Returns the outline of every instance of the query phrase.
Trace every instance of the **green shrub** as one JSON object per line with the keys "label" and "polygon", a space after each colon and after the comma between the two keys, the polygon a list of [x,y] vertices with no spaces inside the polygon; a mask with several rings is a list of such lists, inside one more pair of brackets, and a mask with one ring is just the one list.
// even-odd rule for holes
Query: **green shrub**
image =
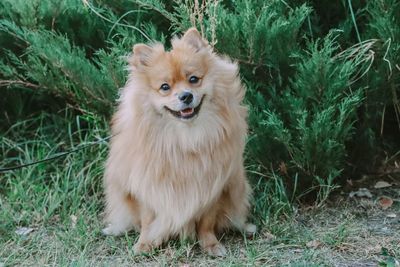
{"label": "green shrub", "polygon": [[[239,62],[242,77],[248,88],[246,102],[250,108],[250,130],[246,156],[250,176],[259,181],[256,192],[263,193],[262,185],[269,186],[273,180],[284,199],[291,201],[317,192],[318,200],[324,200],[343,175],[354,175],[374,166],[376,156],[383,151],[392,154],[399,150],[400,105],[398,96],[400,92],[400,4],[396,1],[343,1],[339,4],[317,1],[230,1],[165,1],[155,0],[91,1],[85,0],[41,1],[5,0],[0,3],[0,87],[4,97],[0,100],[3,132],[13,123],[39,110],[55,112],[66,107],[73,108],[75,113],[92,118],[94,114],[109,118],[120,88],[126,80],[125,59],[135,43],[156,40],[164,42],[174,34],[179,34],[191,26],[196,26],[210,42],[217,52],[227,55]],[[258,209],[266,209],[265,204],[257,203]]]}

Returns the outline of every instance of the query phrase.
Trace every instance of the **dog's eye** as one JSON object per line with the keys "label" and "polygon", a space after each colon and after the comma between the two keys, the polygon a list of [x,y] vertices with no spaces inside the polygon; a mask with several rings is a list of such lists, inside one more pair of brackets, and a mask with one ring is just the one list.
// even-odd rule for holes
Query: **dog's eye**
{"label": "dog's eye", "polygon": [[196,83],[200,80],[199,79],[197,76],[191,76],[189,79],[189,83],[195,84]]}
{"label": "dog's eye", "polygon": [[166,91],[170,90],[170,86],[166,83],[165,83],[161,85],[160,90],[165,91]]}

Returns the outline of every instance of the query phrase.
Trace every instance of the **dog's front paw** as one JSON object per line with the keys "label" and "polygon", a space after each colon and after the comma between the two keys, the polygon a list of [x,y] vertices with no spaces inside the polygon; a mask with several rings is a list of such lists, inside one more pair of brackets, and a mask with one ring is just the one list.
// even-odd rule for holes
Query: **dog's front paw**
{"label": "dog's front paw", "polygon": [[204,246],[204,250],[208,255],[216,257],[222,257],[226,255],[227,253],[227,251],[225,247],[220,243],[216,243],[216,244],[205,247]]}
{"label": "dog's front paw", "polygon": [[118,228],[113,227],[113,225],[109,224],[108,226],[103,229],[102,228],[102,233],[107,236],[118,236],[124,233],[125,232],[120,229],[116,229]]}
{"label": "dog's front paw", "polygon": [[134,246],[134,254],[137,255],[143,254],[147,254],[151,252],[152,252],[153,248],[150,244],[146,243],[137,242]]}
{"label": "dog's front paw", "polygon": [[249,223],[247,223],[244,228],[245,235],[248,237],[250,237],[254,236],[257,230],[257,226],[253,224]]}

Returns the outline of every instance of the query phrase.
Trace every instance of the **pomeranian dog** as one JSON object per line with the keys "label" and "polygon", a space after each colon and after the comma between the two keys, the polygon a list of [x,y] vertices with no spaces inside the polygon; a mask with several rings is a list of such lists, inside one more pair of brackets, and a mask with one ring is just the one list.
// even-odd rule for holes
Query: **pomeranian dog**
{"label": "pomeranian dog", "polygon": [[216,256],[223,256],[227,251],[215,235],[232,226],[251,235],[256,231],[255,225],[246,223],[251,192],[245,173],[243,163],[243,154],[247,129],[247,108],[241,104],[245,91],[238,74],[238,65],[227,59],[216,55],[206,41],[195,28],[191,28],[181,38],[172,39],[172,49],[166,52],[161,44],[146,45],[137,43],[133,48],[133,54],[129,60],[129,78],[121,93],[120,103],[112,121],[112,138],[105,173],[106,214],[105,219],[107,226],[102,232],[107,235],[118,235],[132,229],[141,233],[134,248],[136,253],[146,253],[159,246],[165,241],[175,236],[197,238],[201,246],[207,253]]}

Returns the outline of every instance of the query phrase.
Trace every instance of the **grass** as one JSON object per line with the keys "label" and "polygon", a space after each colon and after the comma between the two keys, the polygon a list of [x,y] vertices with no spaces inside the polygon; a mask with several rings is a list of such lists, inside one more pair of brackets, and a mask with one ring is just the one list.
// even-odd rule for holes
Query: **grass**
{"label": "grass", "polygon": [[[346,266],[388,264],[400,258],[400,228],[397,222],[398,217],[390,219],[386,216],[390,211],[400,217],[398,201],[389,212],[380,210],[372,204],[373,208],[364,211],[360,210],[358,202],[345,199],[317,210],[295,209],[282,189],[282,185],[277,177],[267,180],[255,176],[256,168],[249,167],[255,193],[253,204],[252,220],[258,224],[259,230],[255,238],[247,239],[236,232],[227,233],[221,237],[229,252],[227,257],[221,259],[209,257],[201,252],[196,242],[173,240],[151,255],[138,257],[133,254],[133,246],[137,238],[136,232],[120,237],[105,237],[100,233],[103,202],[102,178],[104,161],[107,154],[107,142],[101,142],[97,145],[88,146],[60,159],[10,172],[0,173],[0,266],[172,266]],[[108,135],[107,122],[96,117],[78,116],[73,120],[66,116],[43,114],[38,117],[15,124],[1,136],[1,165],[14,165],[36,160],[97,140]],[[26,235],[19,235],[15,231],[21,227],[33,228],[32,232]],[[314,246],[310,241],[318,241]]]}

